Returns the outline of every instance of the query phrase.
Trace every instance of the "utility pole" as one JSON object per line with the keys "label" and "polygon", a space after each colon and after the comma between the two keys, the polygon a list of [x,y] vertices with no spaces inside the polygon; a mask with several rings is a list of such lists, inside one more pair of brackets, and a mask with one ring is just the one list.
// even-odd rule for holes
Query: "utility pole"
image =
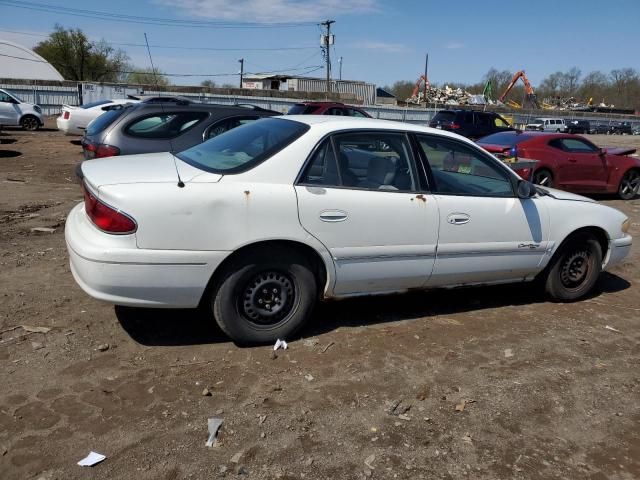
{"label": "utility pole", "polygon": [[323,37],[323,45],[325,49],[326,57],[326,92],[329,93],[331,92],[331,88],[330,77],[331,73],[330,71],[331,67],[330,58],[330,44],[334,44],[333,43],[330,32],[331,24],[336,22],[332,20],[327,20],[321,23],[322,26],[326,27],[326,33]]}
{"label": "utility pole", "polygon": [[425,83],[424,91],[425,107],[428,108],[427,94],[428,76],[428,58],[429,58],[428,54],[426,54],[425,67],[424,79]]}
{"label": "utility pole", "polygon": [[342,70],[343,56],[339,57],[339,80],[342,80]]}
{"label": "utility pole", "polygon": [[240,64],[240,87],[241,89],[243,88],[243,84],[244,66],[244,58],[242,58],[238,60]]}

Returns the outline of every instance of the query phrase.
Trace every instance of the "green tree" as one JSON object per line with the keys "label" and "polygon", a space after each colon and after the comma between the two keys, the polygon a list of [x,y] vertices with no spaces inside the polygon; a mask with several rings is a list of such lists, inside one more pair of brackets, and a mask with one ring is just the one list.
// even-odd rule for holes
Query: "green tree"
{"label": "green tree", "polygon": [[51,63],[62,75],[66,80],[85,81],[103,81],[108,82],[117,81],[119,74],[128,60],[126,53],[120,49],[116,50],[103,40],[98,42],[90,41],[83,31],[79,29],[67,29],[57,24],[48,38],[37,45],[33,50]]}
{"label": "green tree", "polygon": [[204,87],[210,88],[214,88],[217,86],[215,82],[212,80],[208,79],[203,81],[202,81],[200,85]]}
{"label": "green tree", "polygon": [[126,74],[124,81],[125,83],[134,84],[167,86],[172,85],[167,76],[156,68],[155,71],[150,68],[140,68],[132,67],[130,72]]}

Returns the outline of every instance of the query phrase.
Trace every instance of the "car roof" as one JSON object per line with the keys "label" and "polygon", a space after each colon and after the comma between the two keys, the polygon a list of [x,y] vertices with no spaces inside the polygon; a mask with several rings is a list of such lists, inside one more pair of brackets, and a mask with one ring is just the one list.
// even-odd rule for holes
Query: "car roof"
{"label": "car roof", "polygon": [[305,101],[303,102],[298,102],[297,105],[305,105],[324,106],[347,106],[343,103],[339,102],[316,101]]}
{"label": "car roof", "polygon": [[328,131],[338,131],[344,129],[382,129],[434,134],[445,137],[449,137],[464,141],[474,144],[470,140],[454,133],[426,126],[396,121],[362,117],[335,116],[325,115],[287,115],[278,118],[294,121],[308,125],[314,128],[319,128]]}
{"label": "car roof", "polygon": [[237,105],[233,104],[192,103],[172,102],[154,102],[148,103],[142,102],[132,104],[136,111],[145,110],[162,110],[166,109],[177,110],[200,110],[214,111],[212,112],[223,110],[248,113],[268,113],[280,115],[282,113],[275,111],[262,108],[254,105],[242,104]]}

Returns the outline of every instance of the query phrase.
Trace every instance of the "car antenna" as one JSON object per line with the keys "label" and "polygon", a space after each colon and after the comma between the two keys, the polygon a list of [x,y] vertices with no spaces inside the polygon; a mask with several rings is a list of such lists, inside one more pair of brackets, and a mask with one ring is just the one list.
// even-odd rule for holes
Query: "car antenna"
{"label": "car antenna", "polygon": [[[156,69],[153,62],[148,40],[146,32],[144,33],[145,41],[152,69],[152,73],[156,88],[159,93],[159,86]],[[182,188],[186,185],[181,179],[177,165],[176,158],[173,152],[173,146],[171,138],[169,138],[170,148],[171,149],[169,153],[172,155],[174,166],[178,179],[177,187]],[[166,115],[163,104],[161,100],[160,105],[163,115]]]}

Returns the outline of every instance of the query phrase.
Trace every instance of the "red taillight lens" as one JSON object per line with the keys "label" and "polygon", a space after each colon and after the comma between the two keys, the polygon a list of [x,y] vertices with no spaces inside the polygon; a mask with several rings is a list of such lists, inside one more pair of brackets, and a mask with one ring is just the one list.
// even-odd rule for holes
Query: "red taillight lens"
{"label": "red taillight lens", "polygon": [[137,228],[135,221],[125,214],[120,212],[101,202],[91,193],[87,187],[83,184],[85,206],[85,210],[88,216],[95,225],[100,229],[108,233],[121,234],[127,234],[134,233]]}
{"label": "red taillight lens", "polygon": [[95,147],[95,158],[101,158],[105,157],[116,156],[120,154],[119,148],[110,145],[100,144]]}
{"label": "red taillight lens", "polygon": [[63,119],[66,120],[68,120],[70,117],[70,112],[68,111],[64,111],[63,115]]}
{"label": "red taillight lens", "polygon": [[451,123],[449,127],[449,128],[454,130],[456,129],[460,129],[461,127],[461,125],[455,123]]}

